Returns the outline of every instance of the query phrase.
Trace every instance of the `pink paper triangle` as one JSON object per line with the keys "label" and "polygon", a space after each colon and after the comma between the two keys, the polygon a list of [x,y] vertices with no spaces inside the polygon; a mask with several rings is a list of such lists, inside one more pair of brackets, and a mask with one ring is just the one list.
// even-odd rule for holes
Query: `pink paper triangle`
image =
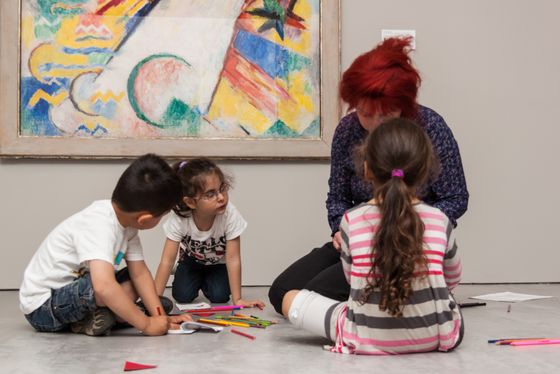
{"label": "pink paper triangle", "polygon": [[123,371],[130,371],[148,369],[155,368],[158,366],[156,365],[149,365],[132,362],[126,361],[125,364]]}

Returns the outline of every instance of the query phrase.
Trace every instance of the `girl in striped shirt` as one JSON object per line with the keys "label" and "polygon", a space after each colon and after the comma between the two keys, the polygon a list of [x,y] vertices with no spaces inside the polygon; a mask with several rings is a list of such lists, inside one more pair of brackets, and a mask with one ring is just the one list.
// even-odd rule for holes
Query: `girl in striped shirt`
{"label": "girl in striped shirt", "polygon": [[349,299],[341,303],[307,290],[292,290],[285,295],[282,306],[283,314],[295,325],[331,339],[335,344],[328,348],[334,352],[362,354],[389,354],[434,351],[450,351],[460,344],[463,334],[462,316],[450,291],[460,282],[461,265],[452,231],[453,226],[447,217],[438,209],[425,204],[417,198],[423,187],[436,176],[437,162],[429,139],[420,126],[406,119],[397,118],[385,122],[371,132],[362,148],[364,177],[374,185],[375,197],[371,200],[345,212],[340,227],[342,236],[341,255],[343,270],[351,288]]}

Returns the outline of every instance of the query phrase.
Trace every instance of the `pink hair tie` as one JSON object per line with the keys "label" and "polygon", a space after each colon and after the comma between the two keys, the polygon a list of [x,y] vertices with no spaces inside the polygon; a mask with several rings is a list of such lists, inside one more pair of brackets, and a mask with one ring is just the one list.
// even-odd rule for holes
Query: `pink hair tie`
{"label": "pink hair tie", "polygon": [[391,173],[392,178],[393,177],[404,178],[404,173],[402,169],[393,169]]}
{"label": "pink hair tie", "polygon": [[183,161],[178,165],[178,169],[180,170],[184,168],[183,167],[187,164],[187,161]]}

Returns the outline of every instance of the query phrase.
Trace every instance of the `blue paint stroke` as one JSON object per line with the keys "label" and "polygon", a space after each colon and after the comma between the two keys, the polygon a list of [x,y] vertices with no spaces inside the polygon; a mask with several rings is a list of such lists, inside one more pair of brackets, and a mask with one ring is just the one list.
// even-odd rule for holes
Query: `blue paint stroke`
{"label": "blue paint stroke", "polygon": [[55,94],[61,87],[68,87],[70,81],[65,78],[57,78],[61,82],[61,86],[54,84],[44,84],[32,77],[26,77],[21,79],[20,88],[21,93],[20,118],[20,134],[30,136],[58,136],[63,135],[50,119],[49,112],[51,105],[47,102],[41,99],[32,109],[28,106],[30,99],[39,88],[51,95]]}
{"label": "blue paint stroke", "polygon": [[83,70],[94,68],[102,68],[106,66],[102,64],[79,65],[67,65],[51,63],[46,63],[41,65],[38,69],[41,72],[47,72],[51,70],[58,69],[64,69],[64,70],[68,69],[72,70],[73,69],[85,69]]}
{"label": "blue paint stroke", "polygon": [[247,59],[261,68],[269,75],[274,78],[279,77],[284,78],[288,75],[287,62],[291,52],[280,46],[261,37],[242,30],[240,30],[237,35],[234,42],[234,47]]}
{"label": "blue paint stroke", "polygon": [[89,54],[94,53],[113,54],[113,50],[108,48],[89,47],[87,48],[73,48],[65,47],[62,49],[64,53],[69,54]]}
{"label": "blue paint stroke", "polygon": [[108,133],[107,129],[102,126],[98,124],[97,124],[94,130],[90,130],[87,126],[83,125],[80,125],[75,132],[74,135],[80,136],[87,135],[93,136],[100,135],[104,135]]}

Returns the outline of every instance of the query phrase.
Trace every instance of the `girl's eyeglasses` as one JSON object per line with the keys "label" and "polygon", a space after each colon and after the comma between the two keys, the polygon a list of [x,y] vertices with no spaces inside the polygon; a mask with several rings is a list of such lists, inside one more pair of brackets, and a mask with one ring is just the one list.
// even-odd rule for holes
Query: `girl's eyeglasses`
{"label": "girl's eyeglasses", "polygon": [[219,188],[219,189],[215,190],[217,189],[210,190],[205,192],[200,195],[200,199],[206,200],[209,201],[213,200],[217,200],[219,194],[225,195],[229,190],[230,189],[230,185],[226,183],[222,183]]}

